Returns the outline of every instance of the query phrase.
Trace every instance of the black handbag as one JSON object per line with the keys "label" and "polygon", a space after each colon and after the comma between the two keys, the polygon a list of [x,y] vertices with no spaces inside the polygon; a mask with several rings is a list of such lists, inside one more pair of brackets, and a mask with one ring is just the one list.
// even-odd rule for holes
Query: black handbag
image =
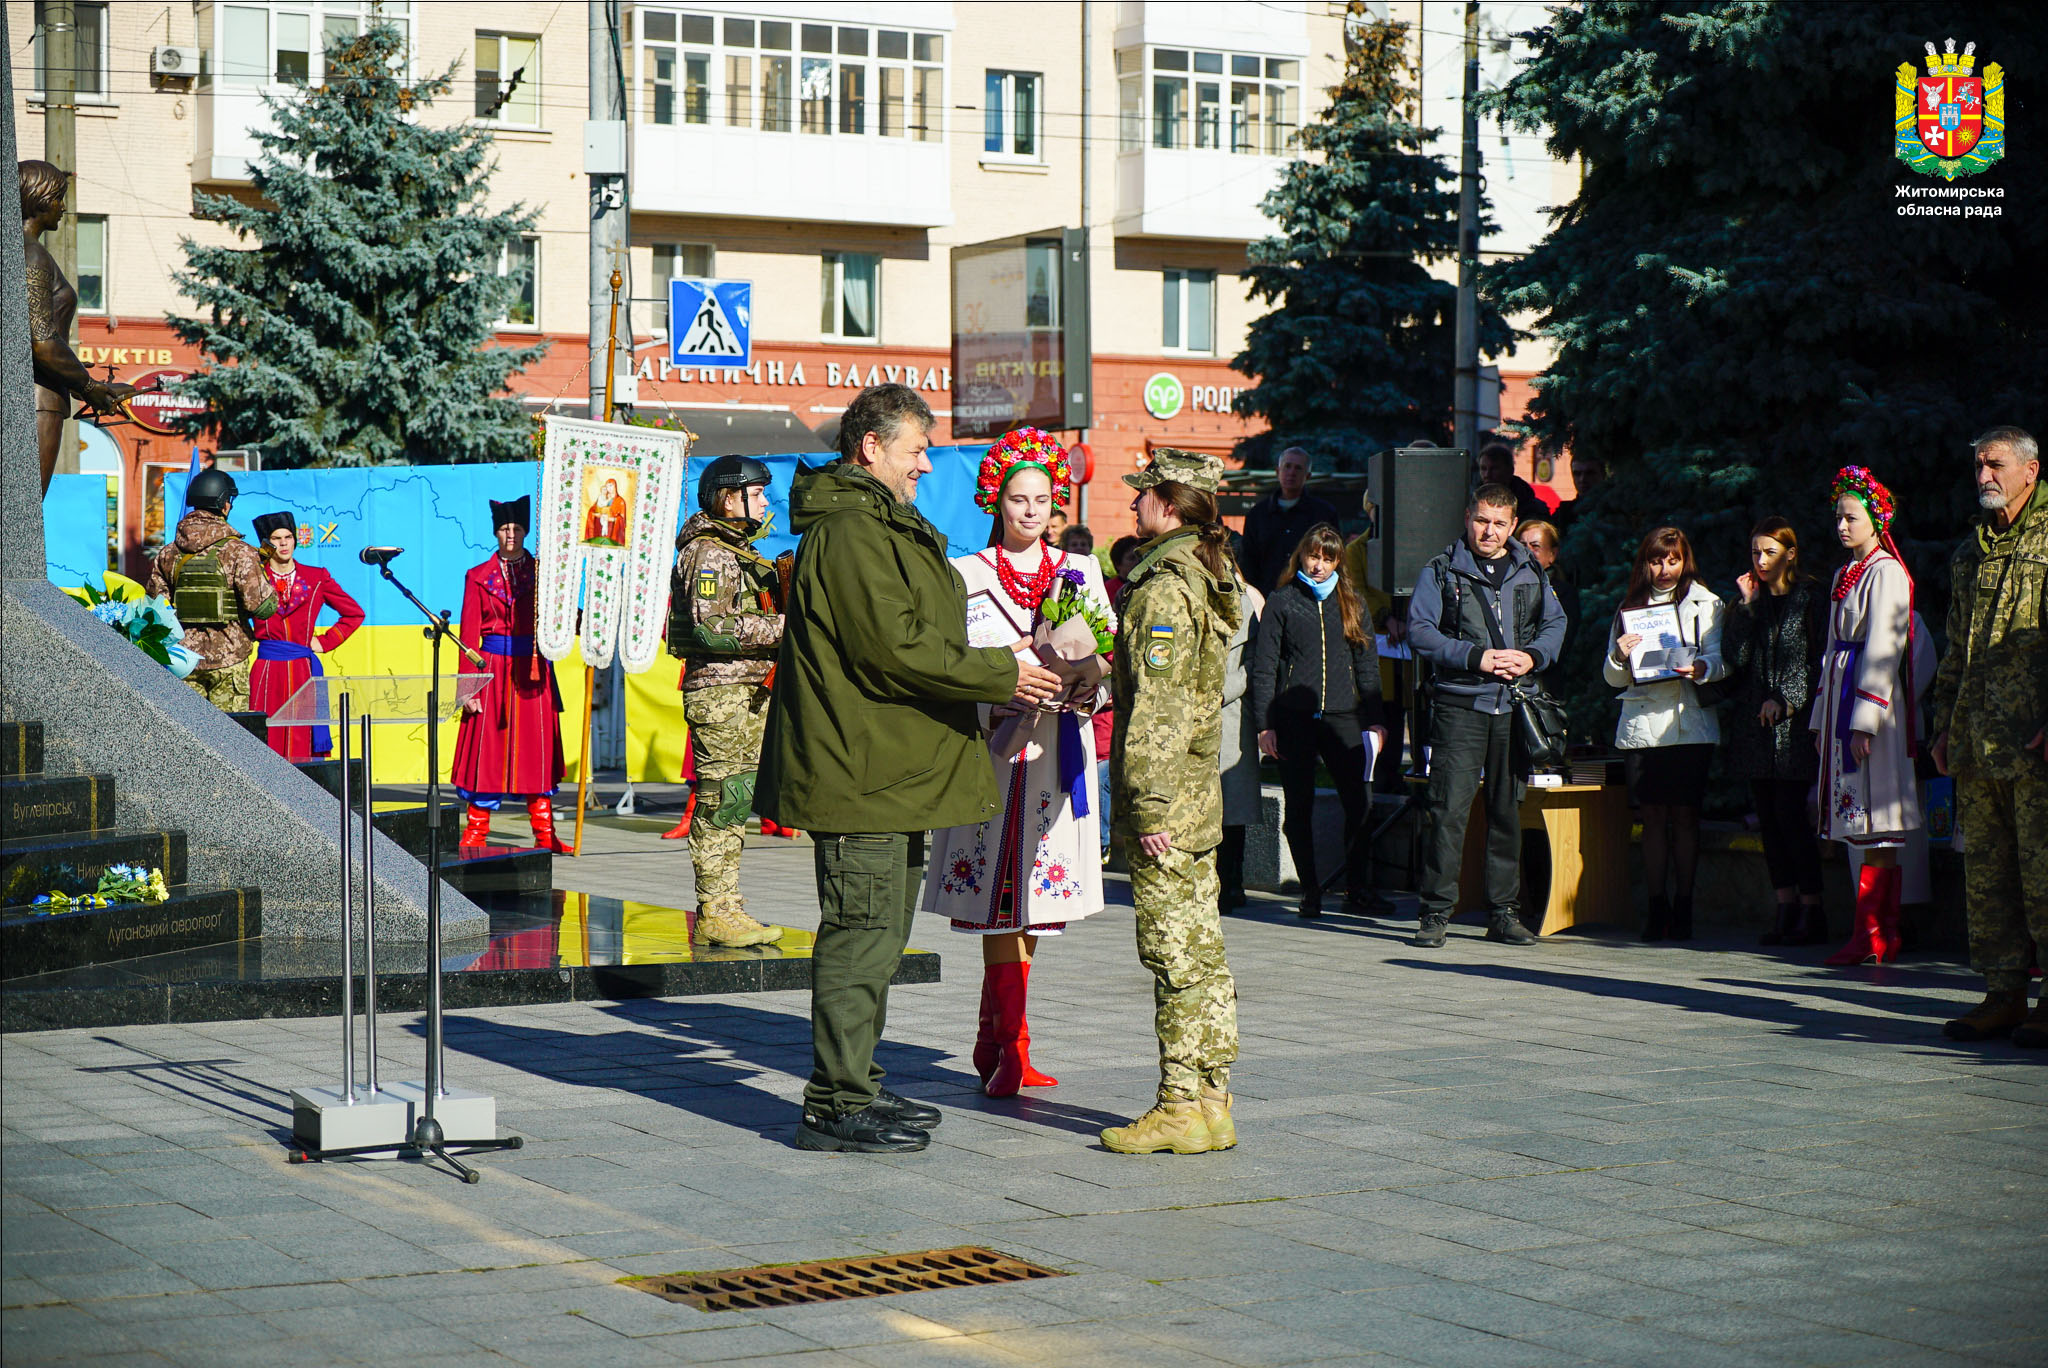
{"label": "black handbag", "polygon": [[1569,740],[1569,717],[1566,705],[1547,690],[1541,682],[1524,677],[1508,686],[1514,714],[1517,741],[1532,770],[1551,769],[1564,764]]}

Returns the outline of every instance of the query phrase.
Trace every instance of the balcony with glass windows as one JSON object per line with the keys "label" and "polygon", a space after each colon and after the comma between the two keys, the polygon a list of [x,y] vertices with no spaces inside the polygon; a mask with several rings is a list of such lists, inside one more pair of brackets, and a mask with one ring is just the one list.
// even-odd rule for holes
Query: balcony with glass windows
{"label": "balcony with glass windows", "polygon": [[947,34],[875,24],[820,23],[641,8],[635,14],[629,99],[633,104],[633,200],[638,211],[936,228],[951,223],[949,160],[945,148]]}
{"label": "balcony with glass windows", "polygon": [[1117,230],[1135,236],[1247,241],[1268,235],[1275,228],[1259,206],[1296,154],[1301,115],[1301,61],[1300,57],[1144,45],[1120,49],[1116,55],[1119,104],[1119,153],[1117,161]]}
{"label": "balcony with glass windows", "polygon": [[[263,97],[283,97],[325,79],[324,52],[333,42],[349,42],[360,34],[372,7],[366,0],[311,0],[297,4],[203,4],[195,10],[202,54],[200,92],[206,97],[196,101],[196,143],[193,174],[197,182],[247,182],[251,179],[250,164],[262,154],[256,135],[272,130],[272,117]],[[410,4],[388,0],[376,7],[376,16],[409,36]]]}

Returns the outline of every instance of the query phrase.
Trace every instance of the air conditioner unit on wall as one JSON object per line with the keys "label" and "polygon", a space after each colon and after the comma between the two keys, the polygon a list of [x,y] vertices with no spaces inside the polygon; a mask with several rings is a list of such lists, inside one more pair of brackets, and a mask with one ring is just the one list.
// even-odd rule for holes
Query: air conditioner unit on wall
{"label": "air conditioner unit on wall", "polygon": [[152,50],[152,74],[159,76],[192,77],[198,75],[200,64],[199,53],[196,48],[187,46],[159,45]]}

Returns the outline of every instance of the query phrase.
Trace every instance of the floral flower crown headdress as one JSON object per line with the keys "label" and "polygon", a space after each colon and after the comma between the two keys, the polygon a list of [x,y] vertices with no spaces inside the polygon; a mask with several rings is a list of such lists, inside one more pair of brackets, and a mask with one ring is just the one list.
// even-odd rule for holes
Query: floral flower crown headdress
{"label": "floral flower crown headdress", "polygon": [[1838,472],[1831,490],[1830,500],[1838,500],[1845,496],[1854,496],[1864,504],[1877,530],[1881,535],[1887,532],[1896,510],[1893,494],[1867,468],[1859,466],[1846,466]]}
{"label": "floral flower crown headdress", "polygon": [[1026,426],[1007,433],[990,446],[980,465],[975,498],[977,506],[993,515],[996,509],[1003,485],[1019,468],[1034,467],[1046,473],[1052,485],[1052,498],[1056,507],[1064,507],[1070,495],[1071,473],[1064,445],[1051,434],[1037,428]]}

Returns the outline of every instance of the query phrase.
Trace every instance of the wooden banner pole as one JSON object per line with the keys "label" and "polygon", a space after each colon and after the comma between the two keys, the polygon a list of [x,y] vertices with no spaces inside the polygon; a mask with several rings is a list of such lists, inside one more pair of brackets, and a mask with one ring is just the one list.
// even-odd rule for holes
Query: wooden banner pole
{"label": "wooden banner pole", "polygon": [[[591,730],[595,675],[594,668],[586,663],[585,672],[576,820],[573,841],[574,852],[580,856],[583,835],[590,773]],[[615,265],[610,277],[610,311],[606,347],[602,421],[609,423],[613,418],[614,386],[616,372],[617,326],[623,275]]]}

